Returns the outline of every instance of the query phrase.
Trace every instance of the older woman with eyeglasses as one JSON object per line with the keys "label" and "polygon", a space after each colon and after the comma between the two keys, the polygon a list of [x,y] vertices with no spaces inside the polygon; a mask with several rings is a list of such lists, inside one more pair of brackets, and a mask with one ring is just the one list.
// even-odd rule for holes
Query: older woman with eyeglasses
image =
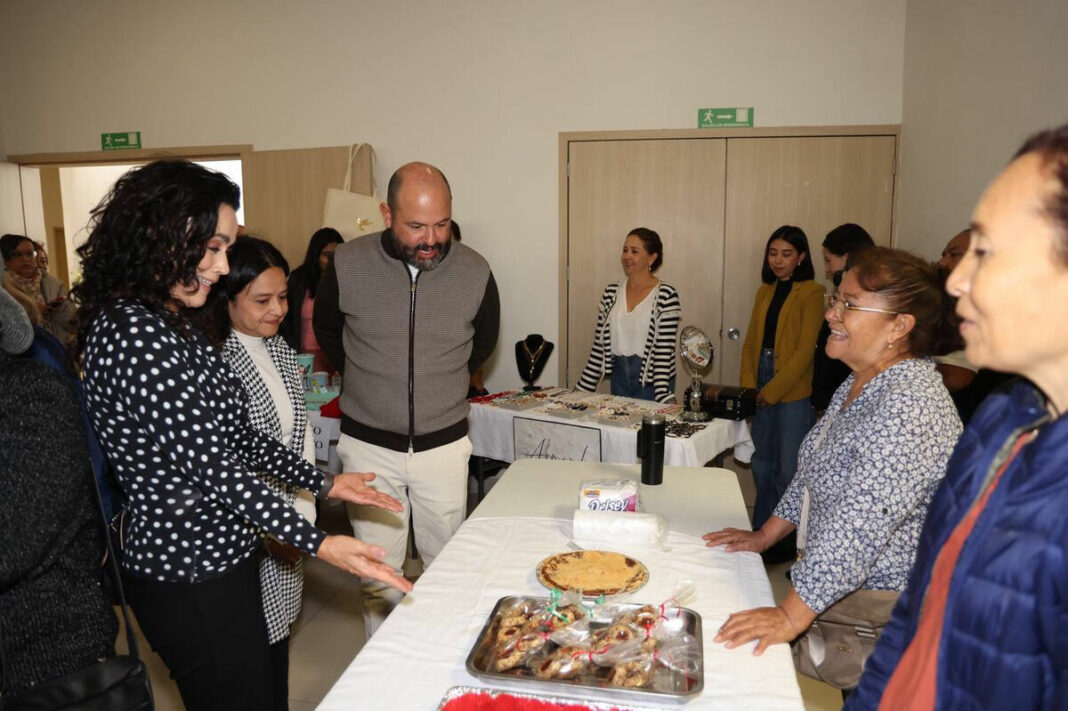
{"label": "older woman with eyeglasses", "polygon": [[[708,546],[725,545],[727,551],[762,551],[798,527],[799,559],[790,572],[794,588],[778,607],[735,612],[720,628],[715,639],[731,648],[756,639],[758,655],[770,644],[789,641],[803,633],[818,616],[844,597],[860,590],[901,591],[905,587],[927,509],[962,427],[951,399],[929,356],[942,350],[949,326],[949,301],[942,292],[936,270],[920,258],[899,250],[873,248],[858,255],[829,301],[825,316],[831,328],[826,354],[847,364],[852,372],[835,393],[825,414],[807,435],[800,449],[797,473],[769,521],[758,531],[727,529],[705,535]],[[889,618],[889,604],[882,614]]]}

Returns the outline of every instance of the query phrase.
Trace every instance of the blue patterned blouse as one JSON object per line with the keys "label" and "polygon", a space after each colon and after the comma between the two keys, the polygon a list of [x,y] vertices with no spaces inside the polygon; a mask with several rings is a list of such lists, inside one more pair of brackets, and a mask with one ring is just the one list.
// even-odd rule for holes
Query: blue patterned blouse
{"label": "blue patterned blouse", "polygon": [[[818,614],[847,594],[859,589],[904,590],[928,507],[962,429],[956,409],[931,359],[910,359],[899,362],[871,380],[845,411],[841,411],[854,379],[852,373],[836,391],[823,418],[811,430],[801,446],[797,473],[773,514],[798,525],[807,471],[811,497],[806,550],[791,572],[792,583],[803,601]],[[817,442],[822,428],[828,429],[817,449]]]}

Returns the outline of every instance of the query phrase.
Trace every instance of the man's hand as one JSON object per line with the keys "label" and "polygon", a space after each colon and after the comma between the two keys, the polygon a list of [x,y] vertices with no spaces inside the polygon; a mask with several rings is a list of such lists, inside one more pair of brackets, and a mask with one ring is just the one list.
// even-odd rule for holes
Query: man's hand
{"label": "man's hand", "polygon": [[339,535],[330,535],[325,538],[316,555],[321,559],[356,576],[381,581],[402,592],[409,592],[413,587],[411,582],[406,579],[389,566],[381,562],[385,555],[385,550],[378,546],[370,545],[352,537]]}
{"label": "man's hand", "polygon": [[716,642],[724,643],[728,649],[736,647],[757,638],[758,643],[753,653],[756,657],[761,655],[767,647],[773,644],[790,642],[803,631],[798,629],[782,607],[762,607],[732,614],[719,630],[715,638]]}
{"label": "man's hand", "polygon": [[756,407],[759,409],[767,408],[770,404],[765,398],[761,390],[760,392],[757,393],[755,400]]}
{"label": "man's hand", "polygon": [[752,531],[734,528],[727,528],[707,533],[703,537],[707,547],[726,545],[726,552],[739,552],[748,551],[760,553],[769,548],[771,544],[762,530]]}
{"label": "man's hand", "polygon": [[333,485],[327,494],[328,497],[365,505],[373,506],[397,513],[403,512],[404,508],[402,503],[390,495],[378,491],[368,486],[367,482],[372,481],[377,476],[373,473],[350,472],[337,475],[334,479]]}

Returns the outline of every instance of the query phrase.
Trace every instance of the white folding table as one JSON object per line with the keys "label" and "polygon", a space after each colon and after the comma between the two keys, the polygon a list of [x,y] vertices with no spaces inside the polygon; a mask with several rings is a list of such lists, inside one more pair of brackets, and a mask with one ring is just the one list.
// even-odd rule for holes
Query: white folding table
{"label": "white folding table", "polygon": [[[512,595],[548,595],[536,580],[535,566],[543,557],[566,550],[580,482],[586,479],[638,478],[638,467],[582,462],[525,460],[511,466],[416,584],[412,593],[397,607],[345,671],[318,708],[322,711],[373,710],[432,710],[453,685],[490,686],[467,673],[464,662],[492,608],[501,597]],[[746,511],[735,473],[725,469],[666,467],[662,486],[641,488],[644,510],[665,515],[670,531],[666,549],[619,549],[643,562],[650,569],[649,583],[634,595],[634,601],[658,603],[669,597],[677,581],[690,577],[697,585],[698,597],[686,605],[703,616],[705,685],[701,694],[681,707],[693,711],[720,709],[750,709],[800,711],[803,707],[788,646],[776,644],[759,657],[752,656],[753,643],[729,651],[713,641],[717,629],[733,611],[774,604],[771,588],[759,556],[752,553],[729,553],[703,546],[702,533],[727,526],[748,527]],[[570,694],[555,691],[551,693],[584,698],[580,690]]]}

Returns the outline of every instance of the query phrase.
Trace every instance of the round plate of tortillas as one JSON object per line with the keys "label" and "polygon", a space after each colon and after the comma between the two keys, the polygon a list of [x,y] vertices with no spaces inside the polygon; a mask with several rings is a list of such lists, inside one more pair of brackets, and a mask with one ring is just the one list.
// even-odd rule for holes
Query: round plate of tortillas
{"label": "round plate of tortillas", "polygon": [[648,582],[649,572],[644,564],[628,556],[614,552],[586,550],[554,554],[544,559],[537,565],[537,576],[540,583],[549,589],[578,590],[585,596],[592,597],[630,592],[641,588]]}

